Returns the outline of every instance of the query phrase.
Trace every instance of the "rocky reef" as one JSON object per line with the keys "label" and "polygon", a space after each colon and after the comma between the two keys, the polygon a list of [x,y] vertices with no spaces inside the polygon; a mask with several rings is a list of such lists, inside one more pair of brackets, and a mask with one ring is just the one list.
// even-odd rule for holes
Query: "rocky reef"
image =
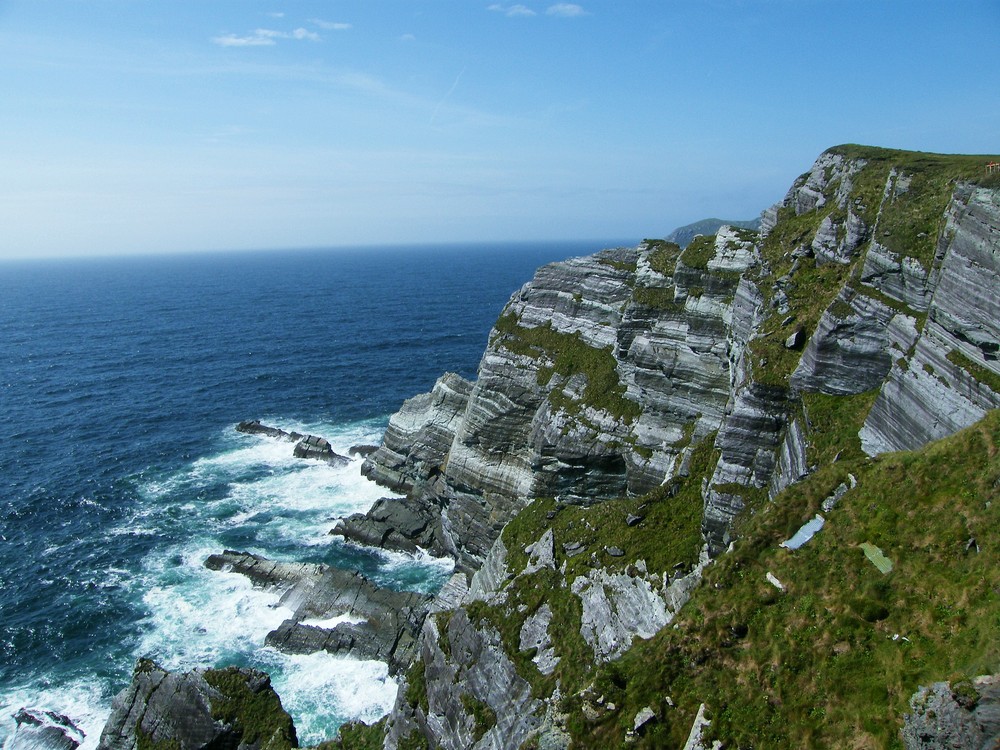
{"label": "rocky reef", "polygon": [[[283,566],[230,551],[208,563],[246,573],[257,585],[281,587],[296,615],[267,638],[282,648],[354,652],[388,661],[403,683],[380,739],[388,749],[463,748],[846,746],[950,747],[954,737],[993,738],[992,684],[975,678],[1000,671],[1000,591],[995,584],[1000,535],[1000,186],[982,170],[986,159],[843,146],[826,151],[754,228],[724,226],[685,245],[657,239],[545,266],[508,301],[492,331],[475,382],[445,373],[429,393],[410,398],[391,419],[381,445],[365,457],[363,473],[406,499],[380,499],[369,512],[342,519],[331,532],[358,543],[453,557],[457,572],[435,598],[377,591],[351,574],[315,566]],[[381,630],[350,622],[319,629],[308,621],[347,613],[370,618],[369,604],[391,613]],[[944,681],[975,685],[979,710],[932,687],[910,700],[919,687]],[[949,727],[928,729],[937,716]]]}

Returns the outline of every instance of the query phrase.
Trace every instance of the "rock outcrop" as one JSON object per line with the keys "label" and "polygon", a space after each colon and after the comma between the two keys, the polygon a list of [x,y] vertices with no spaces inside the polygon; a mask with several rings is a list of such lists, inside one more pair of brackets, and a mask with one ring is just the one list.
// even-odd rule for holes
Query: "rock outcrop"
{"label": "rock outcrop", "polygon": [[111,715],[101,735],[99,750],[137,750],[141,747],[176,747],[182,750],[204,750],[210,748],[230,748],[234,750],[282,750],[298,746],[293,723],[271,686],[269,677],[265,673],[251,669],[196,670],[186,673],[169,673],[148,660],[141,660],[135,668],[131,685],[114,698]]}
{"label": "rock outcrop", "polygon": [[295,457],[322,461],[337,466],[344,466],[350,463],[350,459],[335,452],[329,442],[324,438],[317,436],[285,431],[279,428],[262,424],[259,420],[242,421],[235,427],[237,431],[245,434],[258,435],[295,442],[293,453]]}
{"label": "rock outcrop", "polygon": [[405,667],[412,657],[419,631],[431,599],[428,595],[377,587],[359,573],[319,564],[274,562],[253,554],[228,550],[221,554],[210,556],[204,564],[210,569],[241,573],[249,578],[256,586],[281,593],[278,605],[292,610],[294,614],[266,636],[266,644],[290,653],[309,653],[324,651],[335,654],[351,654],[361,658],[385,661],[394,673]]}
{"label": "rock outcrop", "polygon": [[69,717],[49,711],[27,708],[21,708],[14,714],[15,730],[3,743],[4,750],[74,750],[82,744],[85,738],[84,732],[77,727]]}
{"label": "rock outcrop", "polygon": [[901,734],[906,750],[988,750],[1000,746],[1000,675],[981,677],[953,686],[946,682],[935,683],[928,687],[921,687],[911,698],[910,705],[912,713],[906,714]]}

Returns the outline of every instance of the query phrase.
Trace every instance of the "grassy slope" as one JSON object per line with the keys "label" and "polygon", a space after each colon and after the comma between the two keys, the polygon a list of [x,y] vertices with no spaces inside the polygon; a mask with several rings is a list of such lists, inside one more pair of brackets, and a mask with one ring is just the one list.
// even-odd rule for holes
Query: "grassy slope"
{"label": "grassy slope", "polygon": [[[708,570],[704,581],[673,627],[647,642],[640,642],[619,662],[601,670],[596,685],[620,710],[580,729],[575,747],[607,747],[621,741],[635,711],[650,704],[663,718],[639,743],[640,748],[682,746],[699,703],[706,702],[713,714],[713,732],[730,747],[894,747],[909,697],[919,685],[942,679],[959,679],[1000,670],[1000,587],[995,576],[1000,560],[1000,412],[993,412],[981,423],[919,451],[831,464],[787,491],[744,524],[742,541]],[[851,471],[859,482],[828,515],[826,526],[798,552],[777,547],[820,509],[820,503]],[[883,577],[857,547],[865,541],[878,545],[894,563],[893,571]],[[765,580],[769,571],[788,587],[782,594]],[[669,694],[678,708],[669,708],[663,698]],[[980,548],[965,549],[971,537]]]}

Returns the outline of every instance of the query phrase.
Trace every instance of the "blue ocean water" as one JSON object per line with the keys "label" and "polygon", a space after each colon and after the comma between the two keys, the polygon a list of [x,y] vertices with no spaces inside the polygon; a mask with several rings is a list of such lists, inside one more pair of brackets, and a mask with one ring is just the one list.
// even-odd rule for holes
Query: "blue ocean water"
{"label": "blue ocean water", "polygon": [[427,390],[446,369],[473,378],[491,326],[505,301],[543,263],[596,251],[605,244],[555,244],[433,248],[427,247],[198,255],[0,264],[0,743],[14,731],[13,714],[24,705],[68,715],[85,733],[84,748],[95,747],[114,694],[127,684],[136,659],[146,655],[173,669],[232,664],[252,665],[268,670],[306,745],[330,736],[344,719],[373,719],[389,710],[397,687],[382,664],[324,655],[288,656],[262,647],[264,635],[289,614],[239,575],[208,571],[201,565],[208,555],[226,548],[246,549],[275,559],[323,562],[359,569],[385,585],[434,591],[452,570],[447,561],[362,550],[327,535],[337,518],[366,508],[385,492],[360,476],[359,461],[344,469],[292,458],[291,444],[237,434],[233,426],[244,418],[325,436],[342,455],[354,444],[378,442],[389,417],[405,398]]}

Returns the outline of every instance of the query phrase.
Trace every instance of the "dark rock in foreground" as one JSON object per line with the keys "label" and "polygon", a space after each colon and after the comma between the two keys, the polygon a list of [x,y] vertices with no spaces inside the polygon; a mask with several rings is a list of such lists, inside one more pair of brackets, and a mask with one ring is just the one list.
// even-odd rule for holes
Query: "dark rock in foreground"
{"label": "dark rock in foreground", "polygon": [[182,750],[216,749],[221,750],[282,750],[298,746],[293,722],[272,688],[267,674],[251,669],[194,670],[188,673],[170,673],[148,660],[140,660],[135,669],[131,685],[114,698],[111,715],[101,735],[99,750],[136,750],[140,747],[173,747]]}
{"label": "dark rock in foreground", "polygon": [[357,543],[413,553],[420,548],[438,555],[448,554],[449,550],[441,525],[441,513],[439,505],[430,500],[425,501],[418,497],[404,499],[380,498],[367,513],[357,513],[339,521],[330,533]]}
{"label": "dark rock in foreground", "polygon": [[[407,665],[413,653],[418,635],[432,597],[425,594],[380,588],[359,573],[319,564],[274,562],[253,554],[228,550],[223,553],[210,556],[204,564],[210,569],[237,572],[247,576],[258,587],[283,591],[278,604],[293,610],[294,614],[266,637],[265,643],[288,653],[310,653],[323,650],[334,654],[349,654],[364,659],[373,659],[387,662],[392,673],[396,673]],[[334,621],[345,616],[344,621]]]}

